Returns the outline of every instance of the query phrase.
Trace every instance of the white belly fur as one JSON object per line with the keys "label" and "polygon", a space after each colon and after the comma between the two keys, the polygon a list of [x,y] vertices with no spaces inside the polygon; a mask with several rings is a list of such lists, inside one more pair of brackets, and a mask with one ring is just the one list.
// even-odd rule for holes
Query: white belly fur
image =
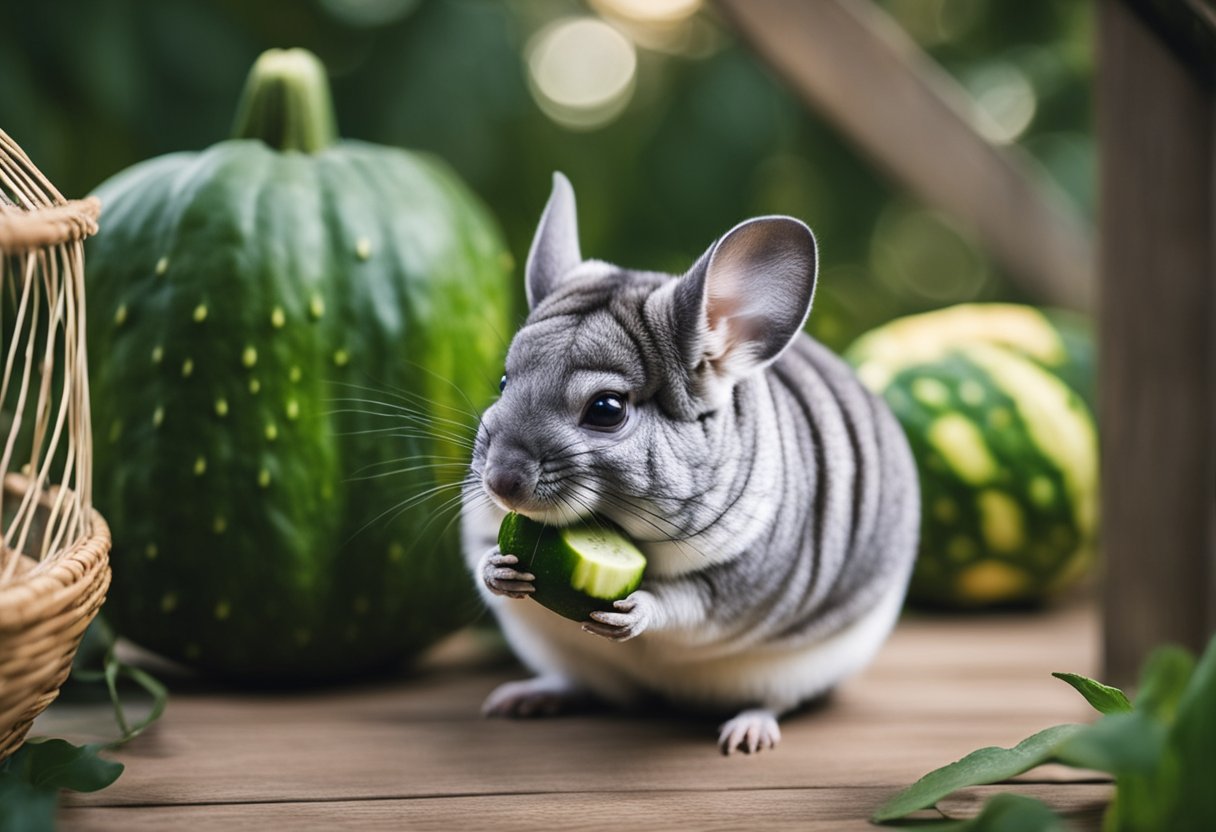
{"label": "white belly fur", "polygon": [[582,631],[580,623],[565,619],[532,601],[486,595],[515,654],[538,673],[562,675],[608,701],[626,705],[648,693],[656,693],[676,703],[714,711],[760,706],[782,713],[833,688],[838,682],[860,670],[872,659],[894,625],[904,598],[904,586],[898,585],[862,618],[825,640],[795,649],[760,647],[705,659],[689,658],[691,652],[673,641],[648,637],[647,633],[629,642],[615,643]]}

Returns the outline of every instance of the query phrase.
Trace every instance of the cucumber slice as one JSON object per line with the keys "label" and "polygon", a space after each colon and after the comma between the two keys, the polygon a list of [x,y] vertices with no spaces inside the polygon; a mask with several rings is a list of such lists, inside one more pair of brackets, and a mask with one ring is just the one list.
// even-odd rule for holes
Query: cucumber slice
{"label": "cucumber slice", "polygon": [[536,590],[532,598],[561,616],[584,622],[593,610],[612,610],[612,603],[627,596],[639,586],[646,566],[646,559],[634,544],[618,530],[602,520],[563,528],[546,526],[512,512],[505,517],[499,531],[499,548],[505,554],[514,554],[519,560],[518,570],[534,573]]}

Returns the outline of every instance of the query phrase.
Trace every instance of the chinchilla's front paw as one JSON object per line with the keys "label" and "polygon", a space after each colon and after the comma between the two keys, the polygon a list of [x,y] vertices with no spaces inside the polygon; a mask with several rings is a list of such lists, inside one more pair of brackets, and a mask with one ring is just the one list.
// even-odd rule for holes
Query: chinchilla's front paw
{"label": "chinchilla's front paw", "polygon": [[623,642],[635,638],[647,630],[652,628],[656,621],[657,601],[654,595],[643,590],[633,592],[627,597],[614,603],[615,612],[592,612],[590,616],[592,620],[583,624],[583,630],[618,642]]}
{"label": "chinchilla's front paw", "polygon": [[480,566],[480,574],[487,588],[496,595],[503,595],[513,598],[525,598],[535,592],[534,582],[535,577],[532,573],[518,571],[513,567],[519,563],[516,555],[502,554],[498,547],[494,547],[483,556]]}

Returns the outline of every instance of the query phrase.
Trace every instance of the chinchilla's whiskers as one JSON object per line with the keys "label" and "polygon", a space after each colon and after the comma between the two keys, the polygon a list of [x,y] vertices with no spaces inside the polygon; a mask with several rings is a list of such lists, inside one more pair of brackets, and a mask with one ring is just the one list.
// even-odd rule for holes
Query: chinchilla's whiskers
{"label": "chinchilla's whiskers", "polygon": [[[678,544],[689,544],[682,529],[665,517],[646,508],[623,499],[605,490],[596,489],[591,485],[568,477],[567,482],[572,486],[583,490],[602,503],[607,504],[651,527],[660,535],[662,540]],[[666,528],[657,521],[665,524]],[[647,514],[656,519],[645,516]]]}
{"label": "chinchilla's whiskers", "polygon": [[438,462],[468,467],[468,462],[467,458],[447,455],[420,454],[416,455],[409,455],[376,461],[363,466],[351,472],[351,476],[356,476],[376,468],[412,462]]}
{"label": "chinchilla's whiskers", "polygon": [[423,439],[440,440],[470,448],[474,447],[474,442],[471,438],[454,436],[450,434],[421,430],[411,426],[391,425],[386,427],[336,432],[337,436],[358,436],[378,434],[385,434],[387,438]]}
{"label": "chinchilla's whiskers", "polygon": [[404,467],[377,473],[349,477],[344,481],[349,482],[365,481],[420,471],[435,471],[454,468],[463,470],[465,463],[461,462],[449,462],[447,463],[430,463]]}
{"label": "chinchilla's whiskers", "polygon": [[384,410],[368,410],[356,407],[348,407],[331,411],[331,415],[341,413],[355,413],[390,418],[396,418],[425,425],[442,424],[447,429],[462,435],[472,432],[474,425],[433,414],[424,410],[414,409],[398,404],[372,399],[349,397],[328,399],[331,403],[347,405],[366,405]]}
{"label": "chinchilla's whiskers", "polygon": [[[477,420],[478,416],[471,404],[469,410],[450,403],[431,399],[419,393],[384,384],[374,387],[342,382],[337,382],[338,385],[372,395],[388,395],[400,401],[414,406],[423,405],[430,411],[440,408],[448,412],[469,418],[471,424]],[[467,402],[467,397],[456,387],[463,397]],[[445,382],[451,384],[445,378]]]}
{"label": "chinchilla's whiskers", "polygon": [[464,489],[464,480],[456,482],[439,484],[412,495],[402,502],[392,505],[363,524],[347,541],[347,544],[360,534],[389,515],[386,525],[408,510],[452,489]]}

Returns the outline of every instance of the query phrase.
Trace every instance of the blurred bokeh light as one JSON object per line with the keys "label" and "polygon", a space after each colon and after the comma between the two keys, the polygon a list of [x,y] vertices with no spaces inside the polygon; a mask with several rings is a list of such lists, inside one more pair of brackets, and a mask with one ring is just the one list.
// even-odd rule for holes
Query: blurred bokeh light
{"label": "blurred bokeh light", "polygon": [[[0,121],[66,193],[80,196],[120,169],[161,152],[200,149],[227,137],[243,77],[257,53],[268,47],[298,45],[317,51],[330,69],[343,136],[431,151],[445,158],[486,200],[506,230],[516,263],[522,262],[554,169],[570,175],[578,194],[585,254],[645,269],[682,270],[718,235],[751,214],[791,213],[810,223],[820,240],[822,273],[810,330],[836,348],[891,317],[968,299],[1031,301],[972,240],[959,218],[945,219],[901,193],[828,124],[779,81],[704,0],[193,0],[58,0],[27,5],[0,28]],[[968,92],[977,124],[990,141],[1021,146],[1040,162],[1067,197],[1092,215],[1094,153],[1090,125],[1092,4],[1056,0],[1023,5],[977,0],[876,0]]]}
{"label": "blurred bokeh light", "polygon": [[531,85],[539,107],[556,122],[572,129],[591,129],[606,124],[622,112],[632,96],[637,66],[637,57],[631,41],[610,25],[598,19],[585,17],[555,21],[536,34],[529,43],[527,51]]}

